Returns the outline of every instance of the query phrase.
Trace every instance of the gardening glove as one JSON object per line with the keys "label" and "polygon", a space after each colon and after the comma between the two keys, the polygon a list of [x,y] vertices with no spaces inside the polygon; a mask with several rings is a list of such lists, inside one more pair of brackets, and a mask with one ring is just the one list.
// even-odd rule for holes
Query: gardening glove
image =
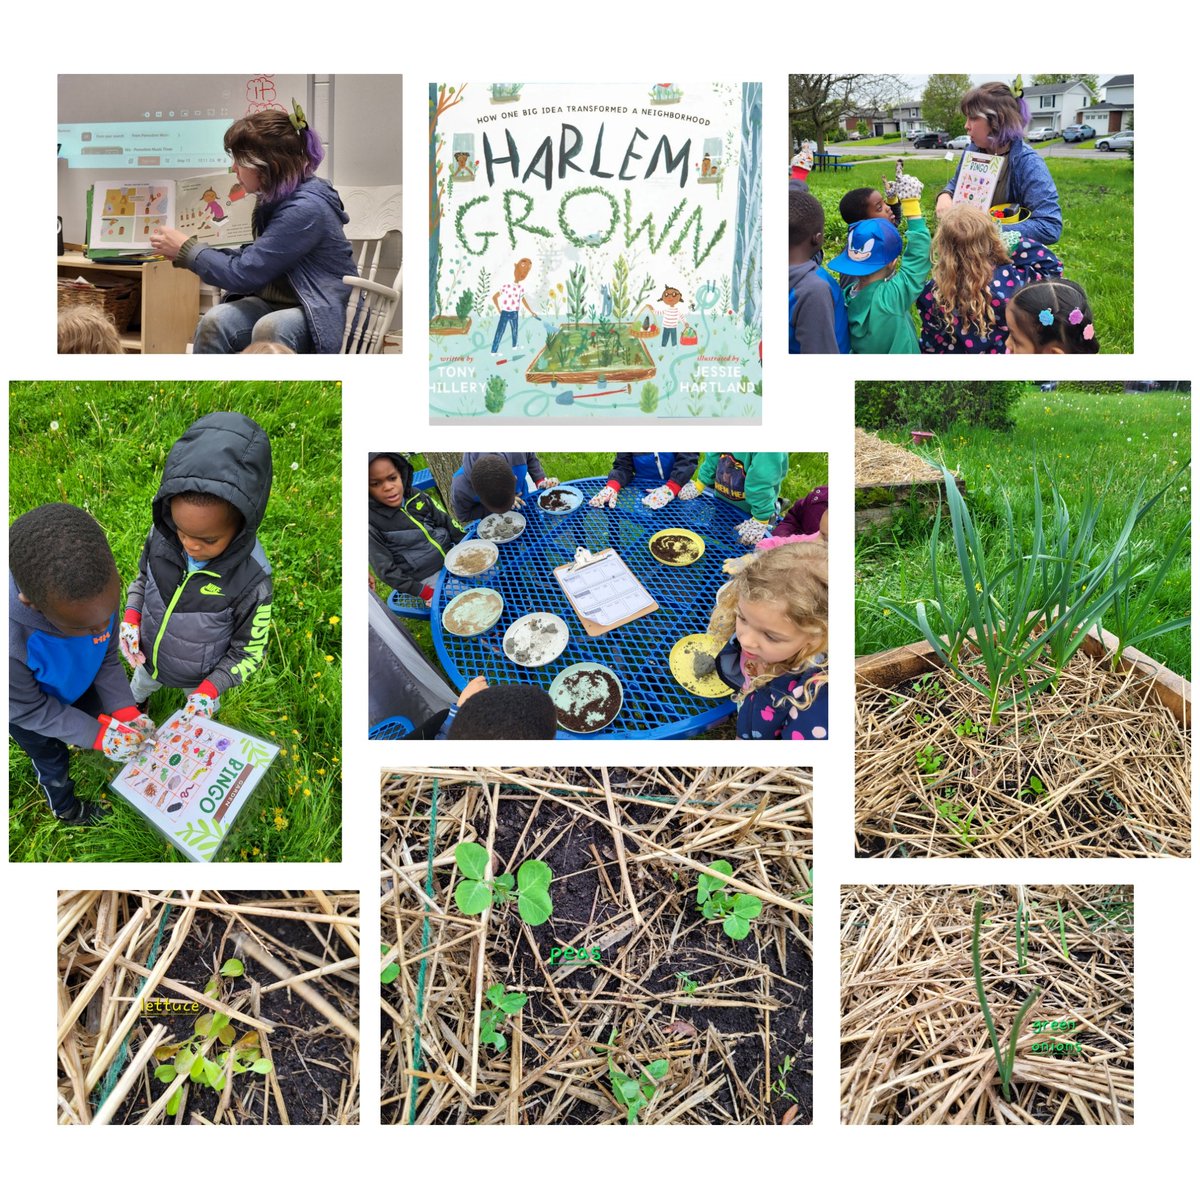
{"label": "gardening glove", "polygon": [[620,485],[616,486],[610,481],[588,501],[591,507],[615,507],[617,503]]}
{"label": "gardening glove", "polygon": [[736,527],[740,542],[745,545],[756,545],[769,531],[769,526],[753,518],[749,518]]}
{"label": "gardening glove", "polygon": [[111,761],[124,763],[139,750],[147,739],[146,733],[133,725],[133,721],[141,715],[134,706],[120,709],[118,714],[101,714],[98,718],[100,729],[92,748],[100,751]]}
{"label": "gardening glove", "polygon": [[537,482],[535,486],[539,489],[546,489],[558,486],[560,481],[555,477],[548,477]]}
{"label": "gardening glove", "polygon": [[138,713],[140,714],[130,719],[126,723],[143,734],[146,739],[152,741],[157,737],[157,727],[151,718],[147,715]]}
{"label": "gardening glove", "polygon": [[140,665],[144,665],[146,659],[140,648],[140,624],[141,616],[136,610],[128,609],[119,628],[119,649],[121,654],[130,665],[135,668]]}
{"label": "gardening glove", "polygon": [[654,489],[649,490],[642,500],[642,504],[653,510],[660,509],[670,503],[676,494],[666,483]]}
{"label": "gardening glove", "polygon": [[206,679],[198,687],[195,692],[190,694],[183,715],[185,722],[197,719],[210,719],[214,717],[220,706],[219,695],[216,688]]}
{"label": "gardening glove", "polygon": [[898,162],[896,177],[896,193],[900,201],[902,215],[908,218],[921,218],[920,198],[924,185],[922,181],[916,177],[902,173],[902,163]]}
{"label": "gardening glove", "polygon": [[678,498],[682,501],[689,501],[694,499],[701,495],[704,489],[704,484],[696,480],[691,480],[678,492]]}

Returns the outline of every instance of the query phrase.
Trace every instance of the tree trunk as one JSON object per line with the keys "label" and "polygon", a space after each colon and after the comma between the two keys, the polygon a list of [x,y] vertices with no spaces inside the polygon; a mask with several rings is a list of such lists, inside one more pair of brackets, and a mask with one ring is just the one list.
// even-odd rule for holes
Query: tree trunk
{"label": "tree trunk", "polygon": [[462,464],[462,454],[455,453],[422,452],[428,466],[432,474],[446,511],[452,515],[451,498],[452,477]]}

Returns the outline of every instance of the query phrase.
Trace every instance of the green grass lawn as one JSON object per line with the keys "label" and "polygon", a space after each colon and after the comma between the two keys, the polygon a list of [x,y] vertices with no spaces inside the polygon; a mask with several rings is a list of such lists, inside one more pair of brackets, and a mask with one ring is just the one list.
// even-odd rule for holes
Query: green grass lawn
{"label": "green grass lawn", "polygon": [[[341,860],[341,535],[341,385],[330,383],[107,383],[38,382],[12,384],[10,394],[10,520],[37,505],[60,500],[88,508],[105,529],[125,585],[134,578],[167,451],[192,421],[210,411],[237,410],[259,422],[271,438],[274,471],[273,490],[259,537],[273,568],[272,632],[263,664],[245,683],[223,695],[218,720],[281,745],[280,755],[239,818],[222,851],[222,859],[257,861]],[[106,787],[120,769],[97,752],[74,753],[71,772],[81,797],[112,797],[111,816],[92,829],[65,827],[53,818],[26,756],[10,741],[10,857],[21,861],[181,861],[181,857]],[[182,691],[164,689],[150,697],[150,717],[159,722],[185,701]]]}
{"label": "green grass lawn", "polygon": [[[1035,455],[1051,467],[1068,504],[1077,509],[1089,483],[1113,502],[1106,504],[1097,529],[1097,541],[1104,545],[1124,519],[1139,483],[1145,480],[1148,495],[1157,491],[1188,458],[1190,441],[1190,395],[1186,393],[1089,394],[1080,383],[1050,394],[1031,389],[1016,410],[1016,427],[1008,432],[953,425],[934,444],[934,457],[941,456],[966,482],[968,503],[983,541],[1002,549],[998,522],[1000,485],[1009,493],[1018,527],[1032,515],[1032,462]],[[919,640],[912,628],[894,616],[884,618],[874,600],[882,594],[907,601],[931,595],[928,549],[931,518],[907,512],[890,530],[867,530],[857,539],[856,654],[866,654]],[[1189,519],[1191,472],[1185,472],[1139,531],[1139,543],[1148,549],[1168,547]],[[1190,564],[1185,554],[1167,578],[1155,604],[1160,622],[1190,614],[1191,607]],[[1167,634],[1138,647],[1186,678],[1190,673],[1190,629]],[[948,518],[944,515],[938,561],[939,574],[945,582],[959,577]],[[908,430],[892,435],[891,440],[908,443]]]}
{"label": "green grass lawn", "polygon": [[[789,454],[789,468],[780,493],[786,500],[785,508],[817,486],[825,486],[828,482],[828,456],[824,453],[801,452]],[[564,482],[580,478],[606,477],[612,465],[614,453],[541,453],[539,457],[548,475]],[[426,657],[440,669],[428,620],[406,620],[406,625],[417,641]],[[732,736],[732,720],[723,726],[702,736]],[[377,582],[376,591],[385,601],[392,590],[389,586]],[[686,526],[686,505],[673,502],[680,510],[680,524]],[[412,455],[411,460],[417,470],[425,465],[422,455]]]}
{"label": "green grass lawn", "polygon": [[[1122,155],[1103,160],[1054,157],[1045,160],[1057,187],[1063,214],[1063,235],[1053,249],[1064,262],[1064,276],[1083,287],[1090,301],[1102,353],[1131,353],[1133,349],[1133,162]],[[812,172],[807,179],[812,192],[821,201],[825,211],[826,263],[844,248],[847,229],[838,212],[839,199],[849,190],[864,186],[881,187],[887,159],[855,164],[850,171]],[[953,164],[939,159],[905,159],[905,170],[925,182],[921,208],[934,229],[934,211],[939,190],[953,175]]]}

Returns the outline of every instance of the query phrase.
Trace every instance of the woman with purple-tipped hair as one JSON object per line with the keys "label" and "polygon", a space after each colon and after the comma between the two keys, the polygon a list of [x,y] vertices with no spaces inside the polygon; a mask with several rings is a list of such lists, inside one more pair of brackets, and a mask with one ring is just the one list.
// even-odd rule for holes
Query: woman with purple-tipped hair
{"label": "woman with purple-tipped hair", "polygon": [[[1056,243],[1062,232],[1062,217],[1057,190],[1044,160],[1022,137],[1031,117],[1018,78],[1013,89],[1001,82],[990,82],[971,89],[962,98],[960,108],[966,119],[966,131],[972,142],[965,153],[973,151],[1002,156],[1003,163],[992,202],[992,208],[1007,206],[1027,210],[1029,215],[1023,220],[1005,225],[1005,230],[1045,245]],[[962,159],[958,168],[937,199],[936,212],[939,217],[950,209]]]}
{"label": "woman with purple-tipped hair", "polygon": [[325,155],[319,138],[297,104],[291,113],[272,110],[255,113],[233,122],[223,138],[240,186],[258,197],[252,220],[254,240],[243,248],[211,248],[171,227],[150,234],[154,250],[228,294],[201,318],[194,334],[193,353],[239,353],[252,342],[282,343],[297,353],[339,353],[350,291],[342,277],[358,273],[344,228],[349,219],[335,190],[315,173]]}

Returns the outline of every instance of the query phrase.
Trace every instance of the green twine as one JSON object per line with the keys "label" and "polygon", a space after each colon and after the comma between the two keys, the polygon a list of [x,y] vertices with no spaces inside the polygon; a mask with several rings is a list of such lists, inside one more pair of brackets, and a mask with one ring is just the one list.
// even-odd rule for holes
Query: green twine
{"label": "green twine", "polygon": [[[422,1063],[420,1032],[424,1001],[431,925],[429,916],[430,906],[427,902],[422,934],[422,956],[419,968],[416,1001],[416,1016],[413,1039],[413,1076],[410,1089],[409,1124],[415,1124],[419,1080],[416,1072],[420,1071]],[[427,858],[427,872],[425,888],[426,897],[431,899],[433,895],[433,870],[437,820],[437,809],[439,792],[437,776],[433,782]]]}
{"label": "green twine", "polygon": [[[95,1101],[96,1110],[100,1108],[108,1098],[123,1071],[128,1055],[129,1037],[127,1036],[97,1089],[100,1098]],[[167,921],[173,906],[169,904],[165,904],[156,935],[145,964],[148,971],[152,969],[161,945]],[[138,986],[134,999],[140,997],[149,977],[143,977]]]}

